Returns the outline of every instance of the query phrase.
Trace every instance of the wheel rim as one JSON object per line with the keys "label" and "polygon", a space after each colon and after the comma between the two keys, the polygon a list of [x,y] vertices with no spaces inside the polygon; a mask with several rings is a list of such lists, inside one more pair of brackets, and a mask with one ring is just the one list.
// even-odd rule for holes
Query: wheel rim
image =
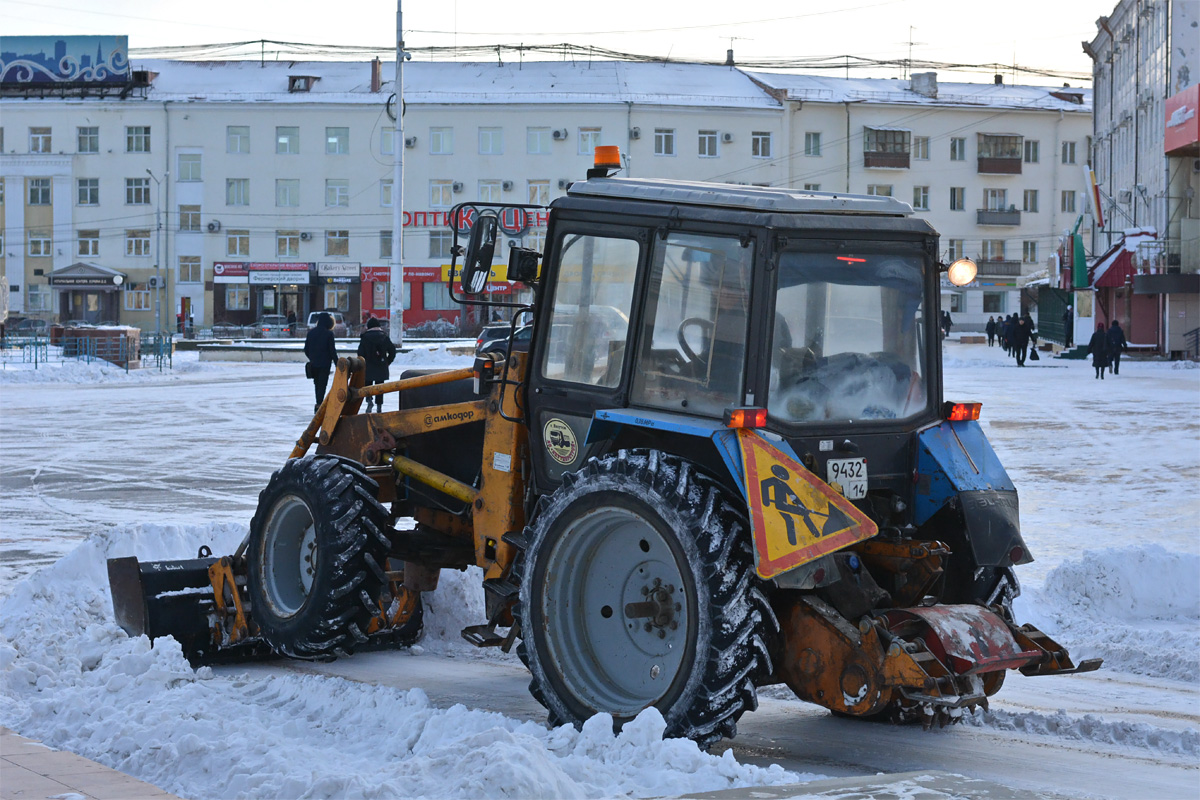
{"label": "wheel rim", "polygon": [[687,645],[693,614],[679,559],[667,538],[642,516],[628,509],[608,507],[586,513],[571,523],[554,544],[547,559],[541,607],[550,659],[569,693],[591,709],[629,718],[661,699],[671,690],[689,657]]}
{"label": "wheel rim", "polygon": [[302,608],[310,593],[317,564],[315,528],[312,512],[304,501],[292,494],[280,499],[272,509],[264,527],[262,562],[264,595],[274,614],[280,617],[292,617]]}

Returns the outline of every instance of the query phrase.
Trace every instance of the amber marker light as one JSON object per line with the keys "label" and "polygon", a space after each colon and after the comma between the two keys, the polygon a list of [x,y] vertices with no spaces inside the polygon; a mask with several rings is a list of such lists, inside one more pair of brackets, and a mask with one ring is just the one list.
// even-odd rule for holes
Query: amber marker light
{"label": "amber marker light", "polygon": [[945,419],[949,421],[969,421],[978,420],[980,416],[982,404],[977,402],[975,403],[963,403],[945,402],[943,410]]}
{"label": "amber marker light", "polygon": [[956,286],[964,286],[975,280],[977,273],[977,265],[972,260],[965,258],[960,258],[952,263],[947,270],[947,276],[950,282]]}
{"label": "amber marker light", "polygon": [[621,169],[621,159],[619,147],[614,145],[601,145],[594,148],[594,167],[598,169]]}
{"label": "amber marker light", "polygon": [[724,424],[730,428],[760,428],[766,426],[767,416],[767,408],[742,407],[726,409],[724,413]]}

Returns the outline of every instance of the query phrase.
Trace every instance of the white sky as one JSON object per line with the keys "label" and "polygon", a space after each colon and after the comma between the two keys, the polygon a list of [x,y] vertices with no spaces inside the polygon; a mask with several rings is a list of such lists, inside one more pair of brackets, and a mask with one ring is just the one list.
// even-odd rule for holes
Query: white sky
{"label": "white sky", "polygon": [[[629,0],[588,3],[569,0],[436,0],[410,3],[404,5],[405,40],[409,47],[568,43],[678,59],[721,59],[732,42],[738,59],[855,55],[898,60],[908,56],[911,25],[912,58],[961,63],[1002,63],[1088,74],[1092,66],[1079,44],[1095,36],[1095,20],[1115,8],[1116,0],[1010,0],[1004,3],[973,3],[962,0],[828,0],[822,3],[798,3],[793,0],[759,0],[735,10],[723,3]],[[126,34],[131,48],[269,39],[293,42],[394,47],[395,0],[355,0],[349,3],[264,0],[160,0],[153,3],[137,0],[0,0],[0,29],[11,35]],[[851,71],[851,77],[900,77],[898,68],[879,72]],[[956,78],[986,82],[984,74]],[[1046,83],[1054,80],[1025,78],[1017,82]],[[340,16],[330,10],[354,9]]]}

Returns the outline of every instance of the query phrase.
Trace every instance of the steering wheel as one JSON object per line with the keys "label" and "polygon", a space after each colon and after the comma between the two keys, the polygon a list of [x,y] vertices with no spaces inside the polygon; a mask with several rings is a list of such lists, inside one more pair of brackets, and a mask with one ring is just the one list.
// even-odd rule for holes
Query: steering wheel
{"label": "steering wheel", "polygon": [[711,339],[714,326],[712,321],[702,317],[690,317],[683,320],[677,328],[677,341],[688,362],[696,362],[701,360],[700,355],[695,352],[688,343],[686,333],[690,327],[696,327],[700,329],[702,338]]}

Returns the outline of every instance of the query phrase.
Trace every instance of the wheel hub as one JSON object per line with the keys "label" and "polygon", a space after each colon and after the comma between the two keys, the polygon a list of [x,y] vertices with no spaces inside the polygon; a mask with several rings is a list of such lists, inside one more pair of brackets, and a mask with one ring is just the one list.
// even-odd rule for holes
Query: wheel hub
{"label": "wheel hub", "polygon": [[620,608],[624,616],[624,628],[632,644],[646,655],[658,657],[667,655],[681,645],[685,632],[680,631],[681,621],[687,621],[684,606],[684,594],[677,585],[678,572],[659,560],[641,562],[631,571],[622,592]]}

